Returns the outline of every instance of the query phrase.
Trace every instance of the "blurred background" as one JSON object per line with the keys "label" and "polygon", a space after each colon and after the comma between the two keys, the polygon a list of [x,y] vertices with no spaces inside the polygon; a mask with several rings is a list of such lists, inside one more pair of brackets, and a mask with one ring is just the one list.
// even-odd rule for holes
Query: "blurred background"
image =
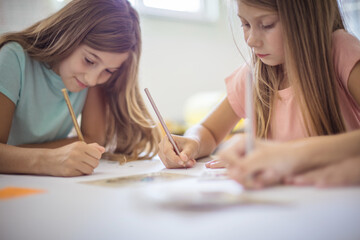
{"label": "blurred background", "polygon": [[[246,57],[247,49],[242,39],[240,24],[236,16],[235,0],[134,0],[130,1],[140,14],[143,42],[143,53],[140,68],[140,83],[141,89],[148,87],[160,111],[174,133],[180,133],[188,127],[199,121],[224,97],[225,91],[224,78],[231,74],[235,69],[245,63],[238,50],[238,47]],[[26,27],[56,11],[66,4],[70,0],[0,0],[0,34],[9,31],[21,30]],[[346,21],[350,31],[360,39],[360,0],[340,0],[345,14]],[[144,99],[149,106],[146,96],[143,93]],[[150,109],[151,113],[155,116],[154,112]]]}

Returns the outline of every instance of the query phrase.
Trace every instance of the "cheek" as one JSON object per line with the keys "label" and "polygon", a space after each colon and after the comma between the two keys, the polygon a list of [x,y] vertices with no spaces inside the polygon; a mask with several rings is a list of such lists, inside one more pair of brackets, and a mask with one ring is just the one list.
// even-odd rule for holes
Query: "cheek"
{"label": "cheek", "polygon": [[59,64],[58,74],[62,77],[66,77],[67,74],[68,76],[66,69],[67,71],[66,61],[63,62]]}
{"label": "cheek", "polygon": [[247,44],[249,36],[249,32],[244,30],[243,32],[244,36],[244,40],[246,44]]}
{"label": "cheek", "polygon": [[102,84],[108,81],[110,80],[108,79],[110,79],[112,75],[110,75],[104,72],[104,73],[101,74],[98,81],[98,84]]}
{"label": "cheek", "polygon": [[73,61],[72,61],[66,60],[68,61],[64,61],[61,65],[59,71],[61,76],[69,76],[73,71],[74,65]]}
{"label": "cheek", "polygon": [[281,29],[277,29],[277,31],[275,32],[272,40],[275,45],[274,47],[277,51],[279,54],[283,55],[284,53],[284,49],[283,38],[282,31]]}

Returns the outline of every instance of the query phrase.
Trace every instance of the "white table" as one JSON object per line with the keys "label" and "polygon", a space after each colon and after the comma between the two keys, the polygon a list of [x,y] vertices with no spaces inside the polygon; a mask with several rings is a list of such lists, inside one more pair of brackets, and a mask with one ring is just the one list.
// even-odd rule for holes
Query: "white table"
{"label": "white table", "polygon": [[[80,183],[85,181],[136,174],[161,171],[199,176],[205,171],[212,171],[205,169],[203,162],[199,162],[193,169],[167,170],[157,158],[152,160],[131,162],[124,165],[119,165],[103,160],[93,175],[73,178],[63,178],[39,176],[15,175],[0,175],[0,189],[10,186],[27,188],[44,189],[45,193],[4,200],[0,200],[0,240],[25,239],[82,239],[86,240],[97,239],[209,239],[247,239],[323,239],[360,240],[360,187],[351,188],[319,189],[308,187],[277,187],[255,192],[245,193],[260,199],[269,199],[287,204],[263,204],[245,205],[241,204],[214,208],[185,209],[165,207],[138,195],[156,186],[164,183],[146,183],[130,187],[123,187],[113,188]],[[219,185],[223,181],[225,186],[230,180],[212,181]],[[179,181],[164,184],[176,186]],[[198,178],[193,179],[192,186],[197,184]]]}

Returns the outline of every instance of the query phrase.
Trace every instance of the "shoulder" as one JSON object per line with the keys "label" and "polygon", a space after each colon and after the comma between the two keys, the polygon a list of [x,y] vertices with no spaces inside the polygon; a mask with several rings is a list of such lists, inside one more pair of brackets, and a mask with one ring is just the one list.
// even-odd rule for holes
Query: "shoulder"
{"label": "shoulder", "polygon": [[13,42],[9,42],[3,45],[0,50],[2,52],[12,52],[17,54],[21,54],[20,55],[25,53],[25,51],[21,45],[17,42],[11,41]]}
{"label": "shoulder", "polygon": [[337,76],[340,81],[346,86],[350,73],[358,61],[360,61],[360,41],[356,37],[342,29],[340,29],[333,32],[332,41],[332,47],[334,67]]}
{"label": "shoulder", "polygon": [[[353,57],[358,58],[360,55],[360,40],[358,39],[354,36],[343,29],[340,29],[333,32],[332,37],[332,46],[333,52],[335,59],[341,57],[348,55],[348,57],[355,56]],[[348,59],[347,57],[343,60]]]}
{"label": "shoulder", "polygon": [[0,83],[0,91],[16,104],[19,98],[19,94],[22,84],[23,72],[26,60],[26,54],[24,50],[21,45],[15,42],[9,42],[4,45],[0,50],[0,76],[1,74]]}
{"label": "shoulder", "polygon": [[12,59],[16,59],[20,62],[24,62],[26,60],[27,56],[26,52],[20,44],[16,42],[9,42],[7,43],[1,47],[0,52],[0,57],[4,60],[8,61]]}
{"label": "shoulder", "polygon": [[225,79],[227,93],[227,97],[230,104],[234,111],[239,117],[243,117],[245,113],[244,109],[244,105],[245,99],[244,99],[246,88],[246,76],[250,73],[250,69],[248,65],[245,64],[238,68],[230,75]]}
{"label": "shoulder", "polygon": [[345,42],[348,43],[356,44],[360,44],[360,41],[355,36],[348,32],[344,29],[338,29],[332,33],[332,38],[333,42],[335,45],[342,44]]}
{"label": "shoulder", "polygon": [[234,71],[227,77],[225,79],[226,84],[240,84],[245,82],[246,76],[250,73],[250,69],[248,65],[247,64],[243,64],[242,66],[238,68]]}

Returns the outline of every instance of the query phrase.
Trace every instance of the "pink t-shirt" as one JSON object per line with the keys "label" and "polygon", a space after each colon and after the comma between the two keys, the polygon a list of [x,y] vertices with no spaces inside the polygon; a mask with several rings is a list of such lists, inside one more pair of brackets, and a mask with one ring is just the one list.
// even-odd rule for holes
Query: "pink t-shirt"
{"label": "pink t-shirt", "polygon": [[[338,91],[338,95],[340,107],[345,123],[347,131],[349,131],[360,128],[360,107],[350,94],[347,85],[349,76],[351,71],[357,62],[360,61],[360,41],[355,37],[343,30],[338,30],[333,33],[333,53],[336,76],[340,84]],[[273,113],[271,124],[271,131],[270,138],[279,141],[284,141],[307,137],[308,136],[299,106],[291,87],[278,91],[280,98],[275,99]],[[245,117],[245,92],[246,76],[249,68],[245,65],[225,79],[227,91],[227,96],[231,106],[236,114],[241,118]]]}

